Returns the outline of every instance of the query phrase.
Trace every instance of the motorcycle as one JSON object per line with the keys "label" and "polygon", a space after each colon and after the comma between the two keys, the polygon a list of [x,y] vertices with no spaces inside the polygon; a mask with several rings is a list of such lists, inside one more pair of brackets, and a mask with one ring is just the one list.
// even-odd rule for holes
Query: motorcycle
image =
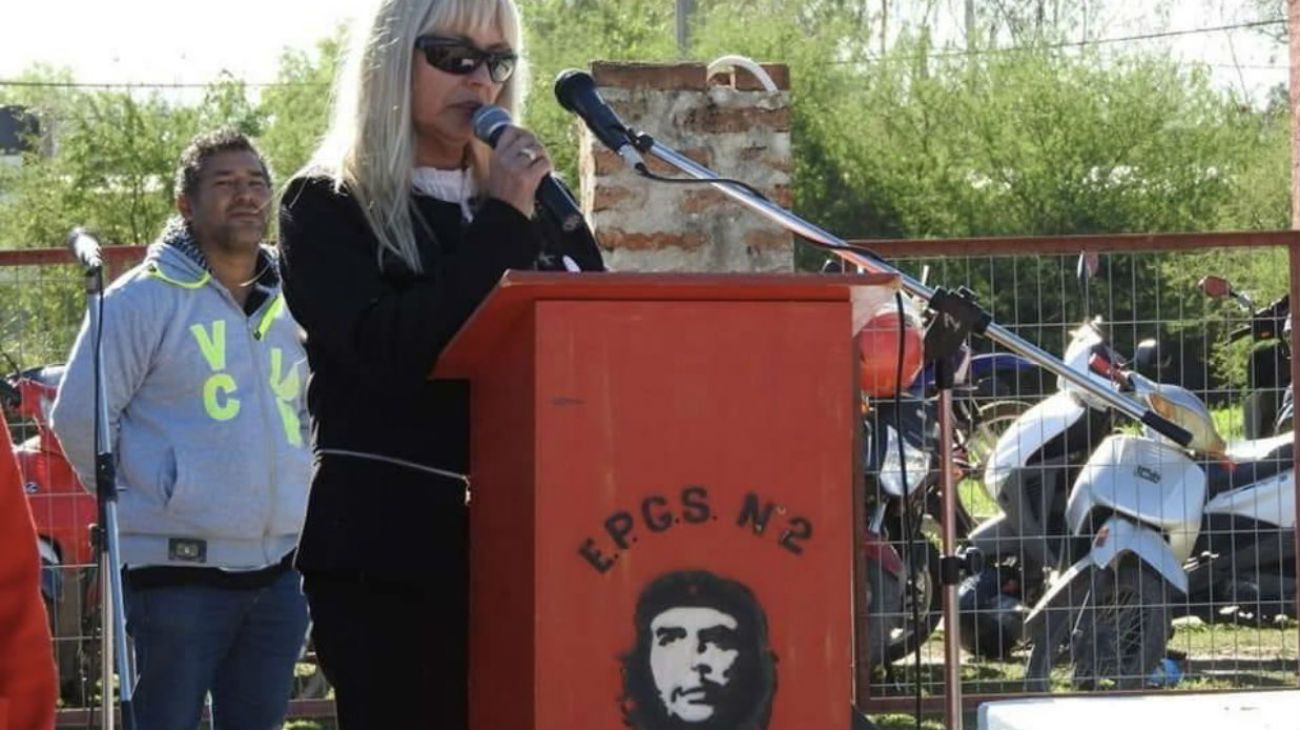
{"label": "motorcycle", "polygon": [[[920,358],[922,321],[914,307],[904,299],[902,317],[905,340],[900,369],[897,304],[884,308],[863,328],[859,343],[862,359],[864,410],[864,469],[868,523],[863,539],[867,577],[869,628],[869,667],[886,667],[914,651],[934,630],[942,617],[938,515],[943,514],[939,454],[937,379],[933,363],[923,369]],[[985,380],[997,375],[997,366],[1013,373],[1026,368],[1023,359],[1001,355],[973,357],[965,346],[946,363],[953,375],[954,455],[955,483],[974,472],[976,441],[988,440],[987,425],[980,419],[1013,404],[1017,413],[1028,406],[1009,402],[980,403],[981,383],[971,384],[971,374],[978,371]],[[973,529],[976,522],[958,502],[956,533],[962,537]]]}
{"label": "motorcycle", "polygon": [[1231,298],[1251,319],[1250,323],[1235,329],[1229,335],[1229,342],[1235,342],[1250,336],[1253,343],[1249,356],[1247,393],[1243,403],[1244,434],[1246,439],[1256,439],[1292,430],[1289,412],[1284,418],[1280,418],[1284,400],[1290,401],[1291,387],[1290,354],[1287,337],[1282,334],[1289,329],[1289,303],[1289,295],[1285,295],[1266,306],[1258,309],[1249,296],[1234,289],[1226,279],[1214,275],[1202,277],[1197,286],[1208,296],[1215,298]]}
{"label": "motorcycle", "polygon": [[[98,625],[99,585],[92,534],[97,517],[96,499],[82,487],[49,426],[49,415],[63,371],[61,364],[20,370],[10,362],[15,371],[0,381],[0,399],[11,417],[13,447],[37,531],[42,564],[41,589],[55,643],[55,657],[59,668],[61,697],[70,702],[81,697],[86,680],[98,673],[98,642],[92,639]],[[26,434],[34,425],[35,435]]]}
{"label": "motorcycle", "polygon": [[938,437],[933,402],[910,398],[897,401],[884,398],[873,406],[865,419],[864,462],[867,485],[868,524],[863,540],[868,589],[867,609],[870,653],[868,660],[870,667],[886,666],[913,652],[935,629],[942,615],[936,521],[932,494],[938,489],[934,457]]}
{"label": "motorcycle", "polygon": [[[907,300],[885,306],[871,316],[858,337],[862,394],[865,498],[869,523],[862,540],[866,578],[869,643],[868,667],[885,666],[907,654],[927,638],[937,623],[940,610],[937,576],[939,553],[933,542],[925,538],[915,517],[926,510],[924,488],[930,475],[934,420],[921,409],[925,400],[908,395],[920,376],[921,325],[919,315]],[[912,623],[913,597],[920,620]],[[899,331],[904,337],[900,350]]]}
{"label": "motorcycle", "polygon": [[[1242,574],[1244,560],[1253,555],[1255,574],[1285,575],[1288,565],[1294,575],[1295,489],[1290,437],[1279,437],[1234,451],[1261,457],[1228,462],[1229,452],[1204,403],[1185,388],[1156,382],[1139,374],[1116,368],[1109,374],[1125,391],[1193,434],[1187,448],[1179,447],[1145,426],[1142,434],[1121,433],[1108,436],[1090,457],[1074,482],[1065,510],[1074,562],[1049,586],[1025,622],[1025,633],[1033,645],[1026,670],[1027,689],[1046,690],[1055,664],[1067,663],[1075,686],[1087,689],[1112,684],[1122,689],[1142,688],[1161,664],[1172,629],[1171,598],[1186,604],[1198,599],[1197,590],[1213,593],[1223,567],[1235,575]],[[1191,575],[1198,567],[1205,571],[1193,582]]]}
{"label": "motorcycle", "polygon": [[[984,460],[995,439],[1011,421],[1031,405],[1026,400],[1040,396],[1044,372],[1039,366],[1024,357],[1006,352],[972,354],[965,345],[954,365],[956,385],[953,390],[954,438],[960,452],[958,456],[967,472],[976,473],[982,470]],[[937,392],[937,372],[933,362],[927,363],[906,389],[912,398],[934,398]],[[893,356],[897,348],[893,343],[884,342],[876,354],[879,359],[866,368],[889,372],[891,364],[885,359]],[[823,262],[821,273],[844,273],[844,264],[838,257],[832,257]],[[877,387],[881,393],[894,391]],[[874,389],[864,384],[864,392]]]}
{"label": "motorcycle", "polygon": [[[896,371],[898,352],[896,319],[881,320],[888,338],[862,343],[863,373],[875,374],[860,385],[865,398],[864,434],[868,524],[863,540],[867,571],[870,648],[869,666],[887,666],[914,651],[935,629],[942,615],[938,516],[942,514],[935,367],[920,368],[920,316],[904,302],[904,317],[913,341],[904,346],[907,389],[899,390],[894,379],[880,375]],[[1023,403],[1001,400],[989,403],[982,397],[993,377],[1018,376],[1029,369],[1025,360],[1004,354],[974,356],[964,346],[948,364],[953,374],[954,455],[955,483],[979,471],[987,448],[1001,428],[1029,406]],[[956,531],[959,537],[967,535],[977,524],[958,500]],[[892,307],[878,317],[897,318]],[[873,337],[871,326],[864,328],[864,338]],[[1011,380],[999,379],[1004,389]]]}
{"label": "motorcycle", "polygon": [[[1059,567],[1067,554],[1065,514],[1069,488],[1090,453],[1114,427],[1114,418],[1107,407],[1061,379],[1057,392],[1020,414],[1001,434],[984,469],[981,485],[1000,510],[998,515],[980,524],[969,534],[967,543],[979,549],[984,557],[985,569],[963,581],[958,590],[962,646],[974,656],[1004,660],[1020,640],[1025,604],[1032,605],[1042,591],[1050,571]],[[1113,387],[1107,373],[1121,361],[1101,332],[1099,318],[1074,330],[1062,360],[1068,365]]]}
{"label": "motorcycle", "polygon": [[1187,569],[1189,598],[1184,611],[1181,606],[1176,613],[1188,613],[1208,623],[1227,621],[1269,625],[1279,616],[1296,616],[1296,558],[1293,531],[1284,526],[1294,524],[1294,502],[1279,503],[1294,496],[1292,468],[1293,446],[1292,433],[1230,445],[1226,451],[1232,466],[1211,462],[1206,468],[1209,499],[1204,509],[1203,527]]}

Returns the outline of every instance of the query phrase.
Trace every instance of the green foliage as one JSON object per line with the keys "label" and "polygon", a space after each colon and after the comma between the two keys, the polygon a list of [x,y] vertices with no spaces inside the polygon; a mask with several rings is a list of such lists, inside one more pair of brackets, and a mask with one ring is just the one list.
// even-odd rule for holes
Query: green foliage
{"label": "green foliage", "polygon": [[[0,351],[23,367],[63,361],[70,348],[86,308],[81,275],[73,266],[59,267],[43,267],[25,266],[0,269]],[[9,370],[8,359],[0,362],[5,371]]]}
{"label": "green foliage", "polygon": [[[170,209],[171,168],[201,111],[197,108],[178,108],[155,94],[139,98],[128,92],[89,91],[63,86],[31,86],[7,95],[6,102],[22,104],[38,114],[47,136],[37,142],[37,151],[25,154],[20,166],[0,169],[0,248],[60,247],[73,225],[85,225],[96,231],[106,243],[136,243],[154,234]],[[6,270],[5,295],[0,302],[0,331],[5,351],[26,365],[63,359],[85,306],[78,275],[71,267],[50,268],[20,267]],[[66,85],[68,73],[39,68],[28,73],[26,80]],[[212,98],[230,105],[236,93],[221,94],[217,87]]]}
{"label": "green foliage", "polygon": [[1106,60],[1095,54],[1040,47],[1011,52],[973,46],[970,54],[934,48],[924,30],[902,37],[883,59],[873,59],[866,44],[870,29],[858,3],[719,0],[702,11],[693,52],[704,59],[731,52],[790,64],[793,90],[796,212],[845,237],[956,237],[1284,227],[1288,208],[1286,124],[1241,107],[1210,87],[1206,75],[1155,55]]}
{"label": "green foliage", "polygon": [[[795,212],[846,238],[909,238],[1286,228],[1290,219],[1289,107],[1283,92],[1263,111],[1245,107],[1210,85],[1204,69],[1182,66],[1157,53],[1119,56],[1057,46],[1062,38],[1075,38],[1084,15],[1096,26],[1097,10],[1073,0],[1046,5],[1036,0],[1010,0],[976,11],[980,37],[959,48],[935,47],[924,25],[907,29],[882,56],[878,47],[878,6],[858,0],[697,0],[688,52],[676,48],[674,4],[655,0],[519,0],[532,74],[524,122],[546,140],[560,172],[575,181],[578,122],[553,101],[551,87],[556,73],[594,60],[705,61],[730,52],[790,65],[792,82]],[[281,180],[303,166],[325,127],[330,83],[340,55],[341,32],[308,51],[285,50],[276,79],[257,99],[236,79],[221,79],[195,105],[137,91],[89,91],[57,86],[13,88],[0,94],[0,102],[25,104],[37,110],[52,138],[18,170],[0,170],[0,247],[57,246],[73,223],[94,226],[108,241],[142,242],[154,235],[171,209],[171,171],[181,146],[196,131],[230,123],[256,136]],[[1206,271],[1224,273],[1263,302],[1285,290],[1287,269],[1276,256],[1243,257],[1211,253],[1117,263],[1117,281],[1152,281],[1194,297],[1193,280]],[[991,270],[964,272],[968,285],[998,292],[989,304],[1001,314],[1041,295],[998,284]],[[1013,278],[1027,286],[1068,276],[1069,264],[1027,261],[1014,265]],[[67,72],[35,66],[25,78],[67,84]],[[1052,295],[1035,305],[1051,316],[1075,320]],[[1149,293],[1140,290],[1121,304],[1141,312]],[[800,267],[812,268],[823,258],[814,251],[800,251]],[[988,38],[1015,43],[1017,50],[991,47]],[[1276,11],[1276,0],[1254,0],[1261,10]]]}
{"label": "green foliage", "polygon": [[[252,103],[244,83],[227,77],[209,86],[197,105],[166,100],[160,93],[142,94],[132,90],[88,90],[71,86],[68,72],[34,67],[24,79],[46,85],[20,87],[4,96],[3,102],[24,105],[39,116],[44,134],[16,166],[0,167],[0,249],[61,247],[72,226],[84,226],[95,232],[106,245],[147,243],[173,212],[173,176],[181,150],[198,131],[231,125],[253,136],[261,132],[264,116]],[[5,351],[27,366],[64,358],[85,308],[80,275],[71,267],[23,267],[5,270],[4,295],[0,300],[0,335]]]}
{"label": "green foliage", "polygon": [[263,90],[261,94],[259,109],[265,117],[267,127],[258,141],[278,180],[285,180],[305,165],[325,131],[328,120],[331,85],[341,57],[345,30],[341,26],[332,36],[317,43],[314,54],[287,48],[280,56],[276,84]]}
{"label": "green foliage", "polygon": [[673,3],[654,0],[518,0],[525,27],[525,47],[530,66],[530,82],[524,120],[546,143],[558,172],[576,188],[579,127],[575,117],[558,106],[553,95],[554,78],[568,68],[587,68],[593,59],[608,60],[664,61],[676,56]]}
{"label": "green foliage", "polygon": [[929,49],[923,38],[903,45],[901,60],[878,63],[862,79],[862,90],[845,113],[837,136],[848,141],[838,166],[839,196],[859,200],[888,200],[882,221],[842,219],[846,234],[858,236],[902,235],[906,237],[1172,231],[1208,228],[1233,191],[1229,173],[1241,167],[1245,151],[1235,107],[1215,95],[1201,76],[1182,76],[1177,68],[1158,59],[1133,60],[1104,69],[1096,60],[1043,51],[1001,54],[958,60],[925,59]]}
{"label": "green foliage", "polygon": [[[846,238],[909,238],[1271,229],[1288,228],[1290,204],[1290,119],[1281,103],[1259,112],[1212,88],[1203,69],[1181,67],[1159,54],[1108,59],[1092,52],[1051,48],[1051,34],[1016,33],[1029,47],[1019,50],[934,48],[924,29],[905,36],[878,60],[865,45],[869,28],[851,4],[817,3],[813,11],[793,2],[714,2],[697,29],[695,50],[705,59],[731,51],[791,65],[796,213]],[[1073,260],[1031,257],[984,266],[961,260],[933,262],[932,281],[975,288],[1000,322],[1073,322],[1099,312],[1128,312],[1130,321],[1150,321],[1155,314],[1206,309],[1194,282],[1207,272],[1224,273],[1263,304],[1284,292],[1288,283],[1285,253],[1271,251],[1247,256],[1215,252],[1157,257],[1109,257],[1099,290],[1105,289],[1105,308],[1085,313],[1074,299]],[[1246,353],[1223,345],[1222,324],[1191,340],[1175,325],[1138,324],[1113,333],[1124,352],[1144,336],[1174,342],[1193,368],[1207,349],[1217,382],[1243,383]],[[1059,351],[1064,329],[1036,332],[1049,351]],[[813,269],[825,255],[808,249],[800,253],[800,267]]]}
{"label": "green foliage", "polygon": [[[228,124],[255,136],[261,129],[261,114],[250,104],[244,83],[226,77],[209,87],[199,105],[183,105],[165,99],[157,92],[142,95],[129,90],[40,89],[36,95],[11,99],[37,113],[45,130],[45,139],[38,142],[37,151],[25,154],[21,165],[0,172],[0,248],[51,247],[60,245],[71,227],[81,224],[97,232],[106,243],[141,243],[153,237],[172,210],[174,172],[180,152],[196,132]],[[56,83],[67,74],[40,72],[35,79]]]}

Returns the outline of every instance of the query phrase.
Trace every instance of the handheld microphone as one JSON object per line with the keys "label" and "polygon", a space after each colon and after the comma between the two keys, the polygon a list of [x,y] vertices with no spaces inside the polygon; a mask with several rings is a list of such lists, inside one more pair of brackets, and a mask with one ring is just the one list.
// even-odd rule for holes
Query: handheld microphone
{"label": "handheld microphone", "polygon": [[563,108],[579,116],[591,131],[604,145],[618,154],[628,166],[637,169],[644,167],[645,161],[632,144],[628,128],[602,98],[596,89],[593,78],[587,73],[575,68],[561,72],[557,77],[554,88],[557,100]]}
{"label": "handheld microphone", "polygon": [[[540,182],[535,194],[536,202],[550,212],[559,223],[563,231],[572,232],[582,225],[583,219],[578,205],[568,193],[549,173]],[[493,105],[484,105],[475,111],[471,120],[473,132],[478,139],[495,148],[502,133],[512,122],[509,113],[500,107]]]}
{"label": "handheld microphone", "polygon": [[102,267],[101,247],[97,239],[82,227],[76,227],[70,233],[67,240],[67,245],[77,259],[88,272],[99,271]]}

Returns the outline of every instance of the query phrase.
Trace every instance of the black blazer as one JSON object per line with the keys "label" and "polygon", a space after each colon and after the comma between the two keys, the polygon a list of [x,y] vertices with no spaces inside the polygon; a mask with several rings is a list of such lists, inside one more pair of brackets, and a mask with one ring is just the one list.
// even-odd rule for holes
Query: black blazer
{"label": "black blazer", "polygon": [[283,196],[280,214],[280,268],[287,305],[303,331],[310,373],[307,395],[315,457],[310,498],[296,561],[303,572],[412,582],[463,573],[467,545],[466,496],[462,481],[436,476],[401,462],[461,473],[468,471],[468,384],[463,381],[429,381],[427,377],[442,350],[507,269],[563,268],[562,256],[569,256],[584,270],[603,270],[599,249],[586,227],[565,235],[543,212],[532,222],[507,203],[490,198],[481,204],[472,223],[464,224],[458,205],[414,194],[411,205],[427,225],[415,226],[424,273],[416,274],[396,259],[378,263],[378,246],[355,199],[322,178],[293,179]]}

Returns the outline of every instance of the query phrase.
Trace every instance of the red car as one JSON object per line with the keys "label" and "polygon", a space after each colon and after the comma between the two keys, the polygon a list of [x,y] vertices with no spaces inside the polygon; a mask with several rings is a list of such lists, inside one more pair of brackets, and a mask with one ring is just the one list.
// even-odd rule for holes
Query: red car
{"label": "red car", "polygon": [[56,365],[19,371],[0,381],[0,395],[9,417],[13,447],[37,530],[42,564],[42,592],[50,619],[60,673],[61,695],[68,700],[77,699],[85,671],[93,672],[97,641],[92,636],[97,621],[98,587],[92,532],[97,519],[96,499],[82,486],[65,457],[55,436],[49,427],[48,418],[64,368]]}

